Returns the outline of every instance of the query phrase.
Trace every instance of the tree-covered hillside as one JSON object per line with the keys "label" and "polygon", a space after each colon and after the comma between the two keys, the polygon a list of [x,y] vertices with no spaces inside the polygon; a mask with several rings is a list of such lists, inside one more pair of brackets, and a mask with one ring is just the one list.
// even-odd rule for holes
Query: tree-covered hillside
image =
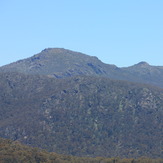
{"label": "tree-covered hillside", "polygon": [[161,89],[145,85],[136,84],[128,82],[112,80],[100,77],[88,77],[81,76],[63,79],[56,79],[45,76],[31,75],[26,75],[18,73],[0,73],[0,129],[0,137],[9,138],[13,140],[18,140],[26,144],[39,147],[62,154],[69,154],[79,156],[93,156],[118,157],[129,158],[145,156],[155,158],[162,157],[162,137],[163,133],[162,129],[163,119],[163,90]]}
{"label": "tree-covered hillside", "polygon": [[114,162],[119,163],[162,163],[163,161],[163,159],[157,159],[143,158],[135,159],[129,158],[131,159],[110,158],[105,158],[99,157],[95,158],[77,157],[71,156],[61,155],[54,153],[49,153],[44,150],[39,149],[37,148],[33,148],[23,145],[18,142],[0,138],[0,162],[3,163],[116,163]]}

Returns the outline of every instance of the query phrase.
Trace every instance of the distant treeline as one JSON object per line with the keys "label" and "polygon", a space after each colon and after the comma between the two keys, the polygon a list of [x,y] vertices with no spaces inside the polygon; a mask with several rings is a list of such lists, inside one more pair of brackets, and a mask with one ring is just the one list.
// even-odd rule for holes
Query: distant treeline
{"label": "distant treeline", "polygon": [[163,163],[163,159],[159,158],[158,159],[144,158],[144,157],[136,159],[130,158],[130,159],[110,158],[97,157],[95,158],[79,157],[62,155],[51,152],[52,153],[44,151],[46,150],[37,149],[39,148],[34,148],[23,145],[16,141],[13,141],[0,138],[0,163]]}

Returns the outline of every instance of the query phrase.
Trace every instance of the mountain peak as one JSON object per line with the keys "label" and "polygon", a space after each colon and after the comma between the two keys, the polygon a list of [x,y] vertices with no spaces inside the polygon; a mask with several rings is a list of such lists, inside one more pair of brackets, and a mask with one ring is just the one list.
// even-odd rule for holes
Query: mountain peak
{"label": "mountain peak", "polygon": [[63,48],[45,48],[45,49],[40,52],[42,53],[44,53],[47,52],[45,53],[50,52],[60,52],[71,51]]}
{"label": "mountain peak", "polygon": [[[13,72],[19,72],[27,74],[35,74],[48,75],[52,75],[58,78],[65,76],[70,77],[68,76],[85,75],[101,75],[106,76],[106,71],[107,71],[103,63],[96,57],[87,55],[80,52],[77,52],[70,50],[62,48],[46,48],[39,53],[29,58],[18,61],[2,67],[1,70],[3,70]],[[116,67],[112,66],[108,66],[113,69]]]}
{"label": "mountain peak", "polygon": [[86,54],[79,52],[78,52],[71,50],[63,48],[46,48],[39,53],[33,56],[33,57],[37,56],[35,57],[42,56],[46,56],[44,55],[51,57],[61,57],[59,58],[64,60],[66,57],[68,60],[68,57],[71,61],[71,59],[75,59],[80,60],[80,59],[84,60],[88,60],[92,59],[98,61],[96,60],[100,61],[97,57],[93,56],[90,56]]}
{"label": "mountain peak", "polygon": [[139,62],[138,65],[149,65],[147,62],[143,61],[141,62]]}
{"label": "mountain peak", "polygon": [[131,81],[145,83],[151,83],[151,84],[163,87],[163,66],[161,67],[152,66],[147,63],[143,61],[136,64],[132,66],[124,68],[119,68],[114,65],[106,64],[100,61],[97,57],[93,56],[89,56],[89,55],[62,48],[47,48],[38,53],[31,57],[24,59],[18,61],[4,66],[0,68],[0,72],[18,72],[26,74],[33,74],[46,75],[57,78],[63,78],[82,75],[89,76],[87,75],[96,76],[101,76],[114,79]]}
{"label": "mountain peak", "polygon": [[143,61],[140,62],[134,65],[134,68],[136,66],[137,67],[141,67],[142,68],[150,66],[147,62]]}

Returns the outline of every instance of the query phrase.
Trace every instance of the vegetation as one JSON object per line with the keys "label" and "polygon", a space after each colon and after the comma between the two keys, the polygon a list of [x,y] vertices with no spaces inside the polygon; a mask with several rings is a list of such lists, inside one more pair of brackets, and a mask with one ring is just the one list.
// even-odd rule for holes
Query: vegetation
{"label": "vegetation", "polygon": [[118,157],[128,158],[145,156],[155,158],[162,157],[161,148],[162,150],[162,136],[163,112],[162,108],[163,104],[163,91],[160,89],[144,85],[129,83],[130,82],[117,81],[99,77],[84,77],[84,76],[62,79],[57,79],[34,75],[27,75],[16,73],[1,73],[0,76],[1,79],[0,84],[0,101],[1,105],[0,110],[0,136],[14,140],[18,140],[26,144],[57,152],[57,153],[70,155],[94,157],[98,156],[109,157]]}
{"label": "vegetation", "polygon": [[15,142],[13,141],[0,138],[0,162],[3,163],[162,163],[163,161],[163,159],[154,159],[146,158],[130,159],[110,158],[97,157],[95,158],[77,157],[71,156],[61,155],[54,153],[49,153],[44,150],[41,150],[37,148],[33,148],[23,145],[16,141]]}
{"label": "vegetation", "polygon": [[[64,49],[57,48],[53,49],[49,48],[32,57],[9,64],[0,68],[0,137],[8,138],[16,142],[1,140],[2,144],[7,141],[8,143],[7,147],[0,148],[3,157],[9,159],[8,162],[15,162],[24,162],[28,158],[32,162],[46,162],[51,161],[66,162],[98,162],[102,163],[109,162],[132,162],[140,161],[139,159],[128,159],[131,158],[138,158],[142,156],[153,158],[163,157],[162,152],[162,138],[163,132],[162,128],[163,120],[163,67],[159,66],[151,66],[147,63],[143,62],[127,68],[119,68],[114,65],[103,64],[98,58]],[[60,154],[49,153],[35,148],[24,147],[16,141],[22,142],[27,145],[44,149],[50,152],[55,152]],[[158,160],[150,160],[142,158],[141,161],[149,162],[160,161]],[[79,156],[78,157],[66,156],[65,155]],[[9,152],[5,153],[8,148],[9,146]],[[90,158],[81,158],[84,156]],[[93,159],[89,157],[98,157]],[[118,159],[118,157],[127,159]],[[131,81],[139,83],[131,83]],[[151,84],[146,85],[142,83]],[[109,157],[109,159],[103,157]]]}

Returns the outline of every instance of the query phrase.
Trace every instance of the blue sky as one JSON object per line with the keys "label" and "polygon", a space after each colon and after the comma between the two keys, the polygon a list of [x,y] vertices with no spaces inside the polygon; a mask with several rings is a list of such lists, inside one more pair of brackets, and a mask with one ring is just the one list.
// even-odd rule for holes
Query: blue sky
{"label": "blue sky", "polygon": [[163,0],[84,0],[22,0],[0,0],[0,48],[1,46],[0,54],[0,66],[21,59],[29,57],[48,47],[59,47],[85,53],[92,56],[96,56],[105,63],[114,64],[120,67],[126,67],[137,63],[141,61],[145,61],[152,65],[159,65],[163,66]]}

